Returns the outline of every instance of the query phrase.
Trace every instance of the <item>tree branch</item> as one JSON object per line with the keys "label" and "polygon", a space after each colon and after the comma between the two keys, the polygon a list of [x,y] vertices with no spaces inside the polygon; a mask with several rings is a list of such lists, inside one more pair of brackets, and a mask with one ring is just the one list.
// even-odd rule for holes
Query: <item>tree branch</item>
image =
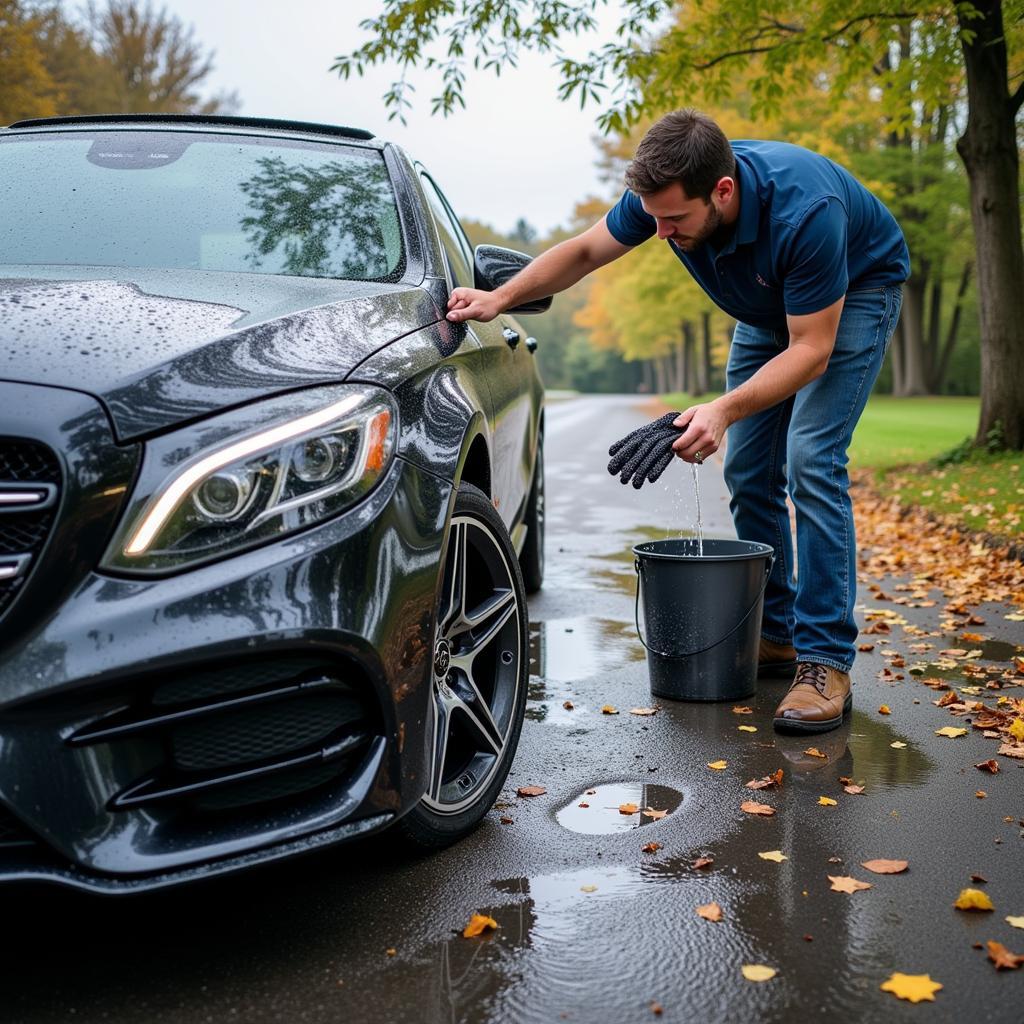
{"label": "tree branch", "polygon": [[896,20],[911,20],[919,16],[918,12],[894,12],[876,11],[876,12],[864,14],[851,19],[832,32],[821,37],[823,42],[830,42],[843,34],[854,25],[861,22],[872,21],[882,18]]}
{"label": "tree branch", "polygon": [[1024,101],[1024,83],[1021,83],[1010,97],[1009,101],[1011,116],[1015,116]]}

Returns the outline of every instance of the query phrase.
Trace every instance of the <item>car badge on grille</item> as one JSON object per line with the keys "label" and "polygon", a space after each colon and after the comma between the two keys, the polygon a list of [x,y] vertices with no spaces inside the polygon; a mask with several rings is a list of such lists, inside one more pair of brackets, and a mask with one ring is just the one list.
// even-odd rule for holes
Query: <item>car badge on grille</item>
{"label": "car badge on grille", "polygon": [[48,508],[54,503],[57,492],[56,485],[48,483],[22,483],[0,482],[0,514],[7,512],[25,512]]}

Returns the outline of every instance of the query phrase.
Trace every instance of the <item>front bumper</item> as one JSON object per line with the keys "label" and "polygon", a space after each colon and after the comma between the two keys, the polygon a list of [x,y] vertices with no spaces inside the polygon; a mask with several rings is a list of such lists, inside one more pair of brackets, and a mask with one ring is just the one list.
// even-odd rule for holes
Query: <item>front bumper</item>
{"label": "front bumper", "polygon": [[[74,567],[94,564],[116,518],[116,508],[87,540],[95,549],[55,559],[54,543],[76,513],[72,470],[50,544],[0,632],[0,880],[47,879],[96,891],[139,891],[278,858],[381,828],[419,801],[426,776],[431,630],[451,484],[398,458],[378,487],[362,503],[336,519],[283,541],[177,576],[157,580],[119,579]],[[38,595],[59,592],[58,602]]]}

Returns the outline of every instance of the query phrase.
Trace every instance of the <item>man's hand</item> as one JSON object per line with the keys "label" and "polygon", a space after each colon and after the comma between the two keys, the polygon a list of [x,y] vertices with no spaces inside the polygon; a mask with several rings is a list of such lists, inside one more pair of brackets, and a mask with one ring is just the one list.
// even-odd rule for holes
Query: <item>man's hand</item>
{"label": "man's hand", "polygon": [[474,320],[485,322],[491,321],[504,310],[497,293],[464,287],[456,287],[452,292],[448,302],[447,320],[455,322]]}
{"label": "man's hand", "polygon": [[[685,461],[699,464],[719,449],[731,420],[719,403],[719,399],[711,402],[690,407],[682,412],[672,423],[676,428],[685,428],[683,434],[671,445],[676,455]],[[700,453],[700,458],[695,457]]]}

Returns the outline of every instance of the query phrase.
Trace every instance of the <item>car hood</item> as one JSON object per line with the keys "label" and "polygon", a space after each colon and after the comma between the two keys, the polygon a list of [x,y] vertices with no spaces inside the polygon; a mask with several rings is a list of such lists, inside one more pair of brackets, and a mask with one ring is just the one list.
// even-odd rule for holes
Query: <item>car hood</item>
{"label": "car hood", "polygon": [[59,386],[91,394],[107,406],[119,441],[129,440],[276,392],[344,379],[357,364],[394,339],[439,319],[438,309],[423,288],[405,285],[201,271],[65,267],[0,267],[0,380]]}

